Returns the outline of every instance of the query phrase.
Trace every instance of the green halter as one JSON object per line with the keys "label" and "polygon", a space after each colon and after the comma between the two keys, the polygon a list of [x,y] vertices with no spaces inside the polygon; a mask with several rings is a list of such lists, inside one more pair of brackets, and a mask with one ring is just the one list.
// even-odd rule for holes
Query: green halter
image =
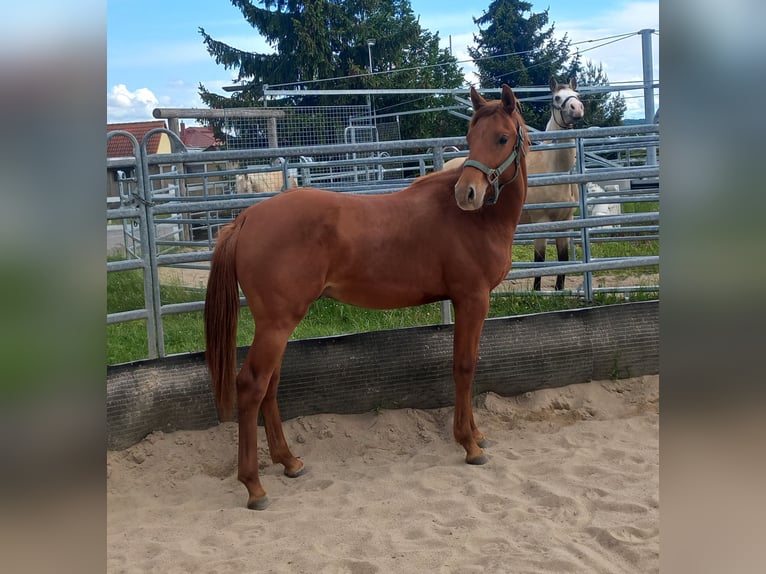
{"label": "green halter", "polygon": [[[501,188],[514,181],[519,173],[519,167],[521,156],[519,152],[525,153],[523,148],[524,134],[524,129],[519,121],[517,132],[517,140],[512,152],[508,158],[498,167],[493,169],[489,168],[485,165],[475,160],[467,159],[464,163],[464,167],[469,166],[480,170],[485,174],[489,182],[493,187],[494,193],[492,197],[485,197],[485,204],[490,205],[494,205],[498,200]],[[515,161],[516,167],[515,174],[510,180],[500,185],[499,179],[502,173]]]}

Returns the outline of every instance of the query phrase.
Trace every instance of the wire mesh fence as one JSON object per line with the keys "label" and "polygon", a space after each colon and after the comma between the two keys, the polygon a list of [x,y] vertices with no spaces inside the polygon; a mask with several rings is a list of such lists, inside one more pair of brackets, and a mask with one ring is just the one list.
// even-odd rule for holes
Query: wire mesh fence
{"label": "wire mesh fence", "polygon": [[[205,110],[205,115],[195,115],[195,110],[189,110],[186,119],[198,121],[212,127],[227,149],[234,150],[245,149],[295,147],[308,146],[325,146],[354,143],[366,143],[380,141],[394,141],[400,139],[399,123],[394,119],[376,118],[367,105],[334,105],[330,106],[308,106],[237,108],[218,110]],[[209,111],[219,112],[214,114]]]}

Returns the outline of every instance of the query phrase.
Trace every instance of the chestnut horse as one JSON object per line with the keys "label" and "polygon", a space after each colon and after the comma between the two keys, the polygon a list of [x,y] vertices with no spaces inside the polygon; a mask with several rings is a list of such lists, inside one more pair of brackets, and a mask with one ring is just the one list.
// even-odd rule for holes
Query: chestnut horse
{"label": "chestnut horse", "polygon": [[[568,84],[559,84],[555,78],[550,78],[551,98],[551,116],[547,123],[545,131],[553,131],[573,128],[584,116],[584,107],[576,90],[576,81],[571,78]],[[569,172],[575,163],[575,147],[569,147],[550,150],[536,150],[533,146],[527,158],[528,174],[544,174]],[[527,198],[528,204],[575,202],[579,200],[579,186],[575,184],[558,184],[546,186],[531,186]],[[520,222],[524,224],[572,220],[576,209],[571,207],[559,207],[555,208],[524,210]],[[567,261],[569,256],[570,237],[557,237],[555,241],[559,261]],[[534,262],[545,262],[547,239],[538,237],[534,242]],[[454,158],[444,164],[444,169],[460,168],[466,158]],[[564,289],[565,274],[557,275],[555,289],[560,290]],[[534,277],[533,289],[537,291],[541,290],[541,277]],[[572,139],[556,140],[556,143],[573,143]]]}
{"label": "chestnut horse", "polygon": [[[277,400],[281,363],[288,339],[315,299],[324,296],[358,306],[380,309],[397,308],[450,299],[455,310],[453,361],[455,400],[453,435],[465,451],[467,464],[485,464],[484,437],[474,423],[471,394],[481,332],[493,289],[510,271],[512,241],[526,195],[527,185],[525,155],[530,144],[512,89],[504,84],[501,100],[487,101],[472,88],[473,115],[467,136],[472,151],[465,169],[438,172],[421,177],[399,192],[375,196],[345,194],[311,188],[294,188],[248,208],[220,232],[212,259],[204,312],[207,361],[220,420],[232,419],[236,392],[239,431],[238,478],[248,490],[247,508],[264,509],[269,501],[260,480],[257,454],[258,414],[262,413],[272,463],[281,463],[288,478],[304,473],[304,462],[293,455],[285,440]],[[257,326],[254,339],[238,375],[236,371],[236,336],[240,285]]]}

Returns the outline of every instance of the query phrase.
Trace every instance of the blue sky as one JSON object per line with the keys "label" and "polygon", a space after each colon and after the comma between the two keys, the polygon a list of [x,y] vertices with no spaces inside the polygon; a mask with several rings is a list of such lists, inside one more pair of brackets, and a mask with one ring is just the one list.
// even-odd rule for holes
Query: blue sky
{"label": "blue sky", "polygon": [[[200,82],[210,91],[222,93],[221,87],[232,83],[233,73],[216,64],[205,49],[197,28],[202,27],[214,38],[244,50],[260,52],[272,51],[228,0],[199,2],[128,0],[110,0],[107,4],[107,123],[153,119],[150,112],[156,107],[204,107],[197,95]],[[613,42],[601,39],[637,32],[645,28],[659,29],[659,0],[635,1],[621,0],[531,0],[533,13],[549,9],[549,24],[554,24],[558,36],[566,34],[583,55],[583,59],[602,63],[611,83],[633,82],[642,80],[641,39],[638,34]],[[411,5],[423,28],[440,35],[443,48],[452,45],[453,53],[459,61],[470,60],[466,50],[478,28],[472,21],[487,9],[491,0],[467,3],[447,2],[443,0],[411,0]],[[643,100],[639,91],[625,92],[627,108],[626,117],[643,117]],[[653,35],[654,80],[659,81],[659,35]],[[469,61],[460,64],[468,75],[473,67]]]}

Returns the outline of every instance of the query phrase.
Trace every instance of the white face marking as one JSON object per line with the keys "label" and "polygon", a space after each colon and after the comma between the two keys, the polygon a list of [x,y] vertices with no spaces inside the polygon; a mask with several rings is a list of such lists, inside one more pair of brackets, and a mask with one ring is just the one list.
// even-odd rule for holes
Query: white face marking
{"label": "white face marking", "polygon": [[560,111],[564,122],[568,123],[572,123],[584,117],[584,107],[582,103],[579,99],[579,94],[575,91],[568,87],[564,87],[556,92],[553,97],[553,101],[554,107]]}

